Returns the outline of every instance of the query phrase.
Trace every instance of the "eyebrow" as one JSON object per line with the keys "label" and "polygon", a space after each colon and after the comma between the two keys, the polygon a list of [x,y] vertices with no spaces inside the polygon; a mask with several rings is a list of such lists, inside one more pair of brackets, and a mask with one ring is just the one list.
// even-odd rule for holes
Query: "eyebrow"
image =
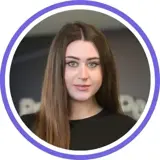
{"label": "eyebrow", "polygon": [[[65,58],[70,58],[78,60],[81,60],[77,57],[72,56],[68,56]],[[99,59],[99,57],[90,57],[92,58],[88,58],[87,60]]]}

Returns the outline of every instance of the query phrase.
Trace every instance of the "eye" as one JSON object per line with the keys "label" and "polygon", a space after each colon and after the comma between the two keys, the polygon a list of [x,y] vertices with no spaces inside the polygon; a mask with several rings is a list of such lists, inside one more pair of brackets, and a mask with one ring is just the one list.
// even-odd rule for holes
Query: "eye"
{"label": "eye", "polygon": [[67,62],[66,64],[71,67],[77,67],[78,65],[78,63],[74,61],[69,61],[71,62]]}
{"label": "eye", "polygon": [[93,68],[94,68],[98,65],[100,64],[97,62],[90,62],[89,64],[88,62],[88,67]]}

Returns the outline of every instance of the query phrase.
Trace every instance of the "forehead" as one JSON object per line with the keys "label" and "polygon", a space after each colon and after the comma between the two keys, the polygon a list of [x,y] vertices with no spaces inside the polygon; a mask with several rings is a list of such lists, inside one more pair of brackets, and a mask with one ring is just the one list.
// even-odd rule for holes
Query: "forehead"
{"label": "forehead", "polygon": [[97,57],[99,57],[99,54],[95,46],[92,42],[81,40],[77,40],[69,44],[66,50],[66,56],[73,56],[81,58]]}

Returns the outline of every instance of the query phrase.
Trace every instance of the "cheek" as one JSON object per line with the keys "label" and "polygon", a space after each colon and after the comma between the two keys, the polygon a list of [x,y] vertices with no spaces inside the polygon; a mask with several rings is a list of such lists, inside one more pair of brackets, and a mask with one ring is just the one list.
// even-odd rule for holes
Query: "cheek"
{"label": "cheek", "polygon": [[102,75],[101,71],[97,71],[92,77],[92,81],[94,85],[97,89],[101,87],[100,86],[102,85]]}
{"label": "cheek", "polygon": [[65,72],[65,82],[67,86],[70,84],[72,84],[73,81],[75,76],[75,72],[68,69],[66,69]]}
{"label": "cheek", "polygon": [[99,84],[102,80],[102,73],[100,68],[96,70],[92,76],[96,83],[97,82],[98,83],[99,81]]}

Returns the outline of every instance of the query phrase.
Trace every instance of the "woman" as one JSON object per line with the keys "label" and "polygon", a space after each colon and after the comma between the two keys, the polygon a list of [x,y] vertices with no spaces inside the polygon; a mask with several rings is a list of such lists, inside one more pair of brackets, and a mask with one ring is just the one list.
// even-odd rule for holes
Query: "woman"
{"label": "woman", "polygon": [[113,142],[120,138],[131,129],[135,122],[134,120],[122,113],[119,102],[119,95],[117,81],[115,62],[110,48],[104,35],[93,26],[82,22],[76,22],[64,25],[56,36],[51,46],[45,73],[42,91],[40,111],[36,114],[27,115],[22,117],[22,119],[28,127],[32,129],[37,136],[49,143],[62,148],[76,150],[84,150],[95,149],[104,146]]}

